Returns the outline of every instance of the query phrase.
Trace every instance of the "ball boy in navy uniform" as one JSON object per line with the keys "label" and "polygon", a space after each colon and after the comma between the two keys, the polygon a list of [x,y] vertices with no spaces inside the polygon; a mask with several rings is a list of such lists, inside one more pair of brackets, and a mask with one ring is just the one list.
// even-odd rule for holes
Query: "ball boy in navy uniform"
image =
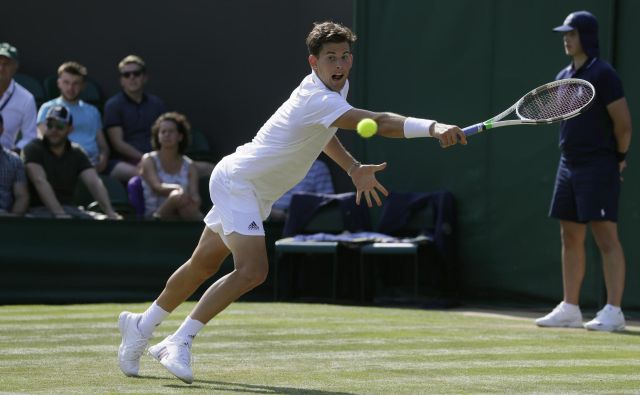
{"label": "ball boy in navy uniform", "polygon": [[[626,155],[629,148],[632,128],[630,115],[620,79],[612,66],[599,58],[598,27],[596,18],[588,11],[578,11],[568,15],[563,24],[552,30],[563,33],[565,52],[573,61],[557,75],[556,79],[579,78],[591,82],[596,90],[595,102],[589,110],[580,116],[560,123],[560,142],[561,155],[549,216],[560,220],[562,247],[562,264],[564,299],[550,314],[536,320],[537,325],[547,327],[583,327],[590,330],[617,331],[625,329],[625,321],[620,307],[624,288],[625,274],[625,260],[617,229],[618,205],[623,170],[626,166]],[[579,302],[580,290],[585,272],[585,240],[588,224],[601,253],[607,296],[607,303],[594,319],[583,325]]]}

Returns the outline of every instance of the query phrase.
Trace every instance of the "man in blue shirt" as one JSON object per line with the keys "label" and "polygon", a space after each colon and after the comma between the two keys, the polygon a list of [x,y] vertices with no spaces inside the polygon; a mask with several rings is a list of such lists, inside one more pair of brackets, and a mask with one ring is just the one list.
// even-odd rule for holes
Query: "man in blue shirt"
{"label": "man in blue shirt", "polygon": [[72,132],[69,136],[69,140],[78,144],[85,152],[98,173],[102,172],[106,168],[109,156],[109,149],[102,128],[100,112],[96,107],[80,99],[80,94],[84,88],[87,76],[87,71],[86,67],[76,62],[65,62],[58,69],[58,76],[57,85],[60,91],[60,96],[45,103],[40,108],[37,119],[39,134],[44,136],[47,129],[47,121],[46,117],[50,109],[56,106],[63,105],[70,110],[73,118],[73,127]]}
{"label": "man in blue shirt", "polygon": [[[549,216],[560,221],[562,246],[563,300],[550,314],[536,320],[537,325],[545,327],[584,327],[589,330],[618,331],[625,329],[625,320],[620,307],[624,288],[625,274],[625,260],[617,229],[618,205],[623,170],[626,166],[626,156],[630,143],[632,129],[630,115],[620,79],[611,65],[599,59],[598,26],[596,18],[588,11],[578,11],[568,15],[563,24],[552,30],[563,33],[565,53],[572,58],[572,62],[557,75],[556,79],[579,78],[592,82],[596,91],[595,102],[587,112],[580,116],[561,123],[559,144],[561,149],[561,155]],[[579,302],[580,290],[585,272],[585,240],[587,227],[589,225],[602,257],[604,276],[607,292],[607,303],[594,319],[583,325]]]}

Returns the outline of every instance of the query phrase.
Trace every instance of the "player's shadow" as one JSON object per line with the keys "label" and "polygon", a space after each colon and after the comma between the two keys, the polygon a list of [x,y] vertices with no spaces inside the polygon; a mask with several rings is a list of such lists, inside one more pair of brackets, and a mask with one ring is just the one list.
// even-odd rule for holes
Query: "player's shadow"
{"label": "player's shadow", "polygon": [[[194,380],[193,384],[167,384],[163,387],[172,388],[179,388],[182,390],[205,390],[208,392],[220,391],[255,394],[292,395],[355,395],[355,393],[317,390],[311,389],[273,386],[238,383],[230,382],[206,380]],[[142,376],[139,378],[148,379],[165,380],[169,377],[149,376]]]}

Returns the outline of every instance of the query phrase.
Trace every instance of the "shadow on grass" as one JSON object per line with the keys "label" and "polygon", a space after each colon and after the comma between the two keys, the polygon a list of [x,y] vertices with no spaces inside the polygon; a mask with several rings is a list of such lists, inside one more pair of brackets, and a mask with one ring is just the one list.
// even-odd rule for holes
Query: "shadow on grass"
{"label": "shadow on grass", "polygon": [[[264,394],[303,395],[355,395],[355,393],[328,391],[310,389],[259,385],[238,383],[207,380],[194,380],[193,384],[167,384],[162,386],[169,388],[179,388],[182,390],[195,390],[220,391],[257,394]],[[166,380],[168,379],[175,380],[169,377],[149,376],[140,376],[139,379]]]}

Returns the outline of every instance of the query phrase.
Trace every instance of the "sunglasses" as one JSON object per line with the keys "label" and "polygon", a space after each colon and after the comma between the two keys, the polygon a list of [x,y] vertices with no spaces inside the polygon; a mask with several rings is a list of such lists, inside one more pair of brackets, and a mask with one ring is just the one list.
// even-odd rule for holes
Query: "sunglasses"
{"label": "sunglasses", "polygon": [[121,76],[125,78],[136,77],[140,77],[143,73],[143,71],[141,70],[137,70],[133,71],[121,72]]}
{"label": "sunglasses", "polygon": [[57,121],[49,120],[46,124],[47,128],[52,130],[54,129],[63,130],[65,129],[67,125],[66,123],[61,121]]}

